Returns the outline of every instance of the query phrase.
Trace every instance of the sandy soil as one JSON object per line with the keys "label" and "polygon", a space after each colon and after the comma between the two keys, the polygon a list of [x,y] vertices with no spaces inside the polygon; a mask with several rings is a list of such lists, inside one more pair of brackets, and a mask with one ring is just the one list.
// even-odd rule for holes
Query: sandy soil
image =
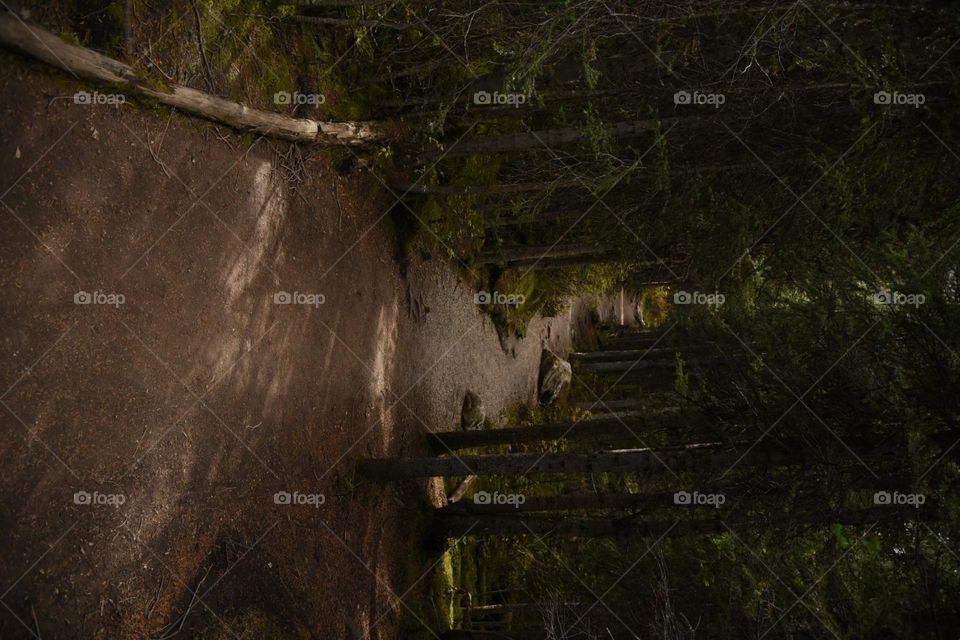
{"label": "sandy soil", "polygon": [[[356,458],[418,451],[423,431],[456,428],[464,390],[479,392],[490,414],[533,398],[541,346],[565,351],[585,309],[582,303],[569,316],[532,322],[527,338],[505,353],[490,322],[473,303],[473,292],[441,261],[413,262],[402,279],[383,221],[389,195],[374,175],[338,176],[323,160],[312,158],[295,194],[277,166],[278,147],[266,139],[247,146],[238,136],[204,122],[136,107],[79,106],[66,97],[77,89],[4,56],[0,140],[0,281],[3,358],[0,370],[0,540],[1,638],[249,637],[253,628],[314,638],[349,637],[348,629],[392,638],[409,584],[425,567],[416,565],[416,517],[439,492],[424,485],[376,487],[355,483],[351,469]],[[323,505],[275,504],[275,492],[284,492],[323,496]],[[274,304],[279,292],[323,296],[323,304]],[[419,299],[430,311],[416,319],[407,300]],[[74,304],[78,291],[96,296],[95,304]],[[78,504],[86,494],[114,504]]]}

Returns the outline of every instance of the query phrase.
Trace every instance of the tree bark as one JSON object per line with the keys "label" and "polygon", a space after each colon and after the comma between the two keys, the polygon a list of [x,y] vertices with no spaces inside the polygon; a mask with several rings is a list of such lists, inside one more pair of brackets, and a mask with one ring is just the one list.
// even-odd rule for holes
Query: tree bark
{"label": "tree bark", "polygon": [[[491,514],[512,514],[549,511],[629,509],[648,509],[657,510],[677,506],[675,502],[675,492],[649,493],[612,493],[570,494],[554,496],[526,496],[523,504],[492,504],[477,503],[472,500],[458,502],[435,510],[436,515],[443,517],[459,515],[485,516]],[[728,498],[743,498],[748,495],[749,488],[738,487],[716,488],[712,493],[721,493]],[[757,493],[749,497],[758,499],[785,494],[785,488],[765,494]],[[713,508],[708,506],[684,506],[684,508]]]}
{"label": "tree bark", "polygon": [[[601,401],[596,400],[591,402],[576,402],[572,404],[573,408],[588,410],[596,412],[602,411],[606,414],[621,411],[628,411],[646,409],[649,403],[639,399],[623,399],[609,400],[605,399]],[[668,411],[679,411],[679,407],[669,407]]]}
{"label": "tree bark", "polygon": [[[579,363],[577,371],[600,374],[631,373],[651,369],[674,368],[676,364],[676,358],[659,358],[613,361],[591,361]],[[744,354],[725,355],[690,358],[684,358],[686,368],[744,359]]]}
{"label": "tree bark", "polygon": [[382,5],[392,3],[392,0],[283,0],[280,5],[307,7],[337,7],[342,8],[357,7],[363,5]]}
{"label": "tree bark", "polygon": [[13,14],[6,12],[0,15],[0,44],[85,79],[116,86],[126,92],[154,99],[164,104],[237,128],[294,141],[338,145],[358,145],[381,139],[381,135],[371,123],[353,122],[332,123],[294,117],[252,109],[238,103],[179,85],[171,85],[169,90],[161,91],[148,86],[148,81],[129,65],[85,48],[66,43],[58,37],[36,25],[28,25]]}
{"label": "tree bark", "polygon": [[[509,603],[486,605],[473,606],[471,609],[473,613],[487,614],[508,612],[512,610],[525,608],[534,606],[534,603],[520,602],[522,603]],[[571,606],[569,602],[567,606]]]}
{"label": "tree bark", "polygon": [[546,190],[550,188],[583,187],[582,182],[575,179],[544,182],[531,182],[507,184],[463,186],[451,185],[429,185],[405,183],[393,183],[392,188],[397,191],[404,193],[412,193],[455,196],[478,195],[507,195],[524,192]]}
{"label": "tree bark", "polygon": [[556,423],[536,426],[470,431],[438,432],[426,434],[433,449],[441,453],[448,451],[485,446],[504,446],[563,439],[569,441],[574,441],[606,436],[619,437],[629,437],[633,434],[661,429],[679,429],[688,423],[690,416],[679,414],[672,415],[668,414],[652,417],[628,416],[593,419],[576,422]]}
{"label": "tree bark", "polygon": [[589,538],[650,537],[658,538],[664,536],[671,538],[723,534],[731,530],[738,531],[779,527],[841,524],[850,525],[864,525],[897,517],[897,510],[887,507],[833,512],[758,518],[727,522],[721,516],[691,520],[668,520],[646,521],[528,515],[518,516],[501,515],[481,516],[455,515],[436,519],[433,534],[449,538],[467,535],[558,535]]}
{"label": "tree bark", "polygon": [[[549,148],[579,143],[585,140],[585,131],[576,127],[566,127],[526,133],[517,133],[500,136],[476,138],[458,141],[443,151],[424,153],[419,158],[421,163],[442,157],[447,158],[475,154],[488,154],[511,153],[538,148]],[[693,116],[686,117],[670,117],[657,120],[640,120],[615,123],[608,128],[608,132],[614,139],[625,139],[658,130],[661,126],[681,122],[704,122],[704,118]]]}
{"label": "tree bark", "polygon": [[570,360],[584,363],[625,361],[651,357],[672,357],[678,354],[685,356],[691,354],[718,353],[718,346],[714,344],[699,344],[695,345],[671,347],[657,347],[646,349],[622,350],[604,350],[589,352],[574,352],[570,354]]}
{"label": "tree bark", "polygon": [[484,631],[476,630],[452,630],[444,632],[439,636],[440,640],[550,640],[546,632],[538,629],[521,630]]}
{"label": "tree bark", "polygon": [[534,260],[518,261],[507,263],[507,267],[515,270],[528,272],[545,271],[565,268],[575,266],[594,265],[615,262],[620,259],[619,252],[608,251],[603,253],[591,254],[558,258],[546,258]]}
{"label": "tree bark", "polygon": [[476,264],[484,265],[491,264],[520,262],[527,261],[532,262],[546,260],[579,257],[594,257],[609,256],[612,252],[584,244],[557,244],[554,245],[505,247],[487,251],[480,254],[475,261]]}
{"label": "tree bark", "polygon": [[607,337],[601,336],[599,340],[602,350],[616,351],[619,350],[645,350],[654,346],[666,348],[674,340],[672,335],[662,335],[657,333],[655,334],[642,334],[615,336]]}
{"label": "tree bark", "polygon": [[501,216],[494,219],[485,221],[485,226],[489,228],[496,228],[514,226],[525,224],[550,223],[578,220],[584,213],[584,210],[578,209],[561,209],[561,210],[541,212],[542,213],[515,217],[505,216]]}
{"label": "tree bark", "polygon": [[458,475],[525,475],[533,473],[580,473],[631,472],[653,476],[672,472],[676,474],[688,471],[714,472],[736,464],[747,466],[780,465],[803,462],[803,456],[797,451],[789,452],[775,444],[764,442],[754,445],[745,442],[734,444],[715,442],[672,447],[618,450],[595,453],[527,453],[472,456],[408,458],[366,459],[358,462],[358,469],[370,478],[379,481],[426,477],[442,477]]}
{"label": "tree bark", "polygon": [[[569,188],[582,190],[595,186],[580,179],[573,178],[555,180],[493,185],[426,185],[396,182],[390,186],[397,192],[454,196],[484,195],[508,195],[527,192]],[[758,171],[765,168],[758,163],[740,163],[738,164],[715,165],[672,171],[670,177],[680,177],[720,172],[725,173],[742,170]],[[651,180],[651,178],[644,176],[635,176],[635,180]],[[775,169],[782,165],[778,164],[768,165]],[[795,164],[791,161],[783,164]],[[444,156],[441,151],[437,156]]]}
{"label": "tree bark", "polygon": [[295,15],[292,19],[297,22],[312,24],[318,24],[347,27],[352,29],[358,27],[371,28],[378,28],[378,27],[401,31],[406,30],[423,28],[418,23],[399,23],[391,21],[379,20],[370,20],[347,18],[321,17],[315,16]]}

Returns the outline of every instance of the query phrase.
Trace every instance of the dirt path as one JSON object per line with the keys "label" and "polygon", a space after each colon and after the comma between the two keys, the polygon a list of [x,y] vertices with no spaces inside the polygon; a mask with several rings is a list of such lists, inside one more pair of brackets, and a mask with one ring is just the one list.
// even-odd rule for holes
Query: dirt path
{"label": "dirt path", "polygon": [[[4,103],[0,148],[2,322],[0,532],[1,637],[263,637],[267,633],[319,638],[346,637],[348,627],[388,631],[406,605],[396,599],[423,567],[409,566],[416,506],[438,493],[425,486],[356,489],[349,474],[358,456],[392,455],[418,446],[421,431],[456,427],[462,393],[469,387],[481,395],[490,413],[532,398],[542,343],[563,351],[570,344],[570,317],[535,321],[513,356],[503,352],[493,328],[448,266],[436,262],[414,263],[402,280],[381,217],[389,203],[375,176],[340,178],[323,161],[312,159],[296,195],[284,180],[269,141],[246,142],[201,122],[131,106],[79,106],[66,97],[78,88],[51,82],[20,64],[0,74]],[[417,320],[408,308],[407,286],[431,311]],[[304,501],[324,504],[275,504],[275,492],[287,492]],[[307,301],[323,304],[274,304],[282,291]],[[77,292],[91,293],[94,304],[74,304]]]}

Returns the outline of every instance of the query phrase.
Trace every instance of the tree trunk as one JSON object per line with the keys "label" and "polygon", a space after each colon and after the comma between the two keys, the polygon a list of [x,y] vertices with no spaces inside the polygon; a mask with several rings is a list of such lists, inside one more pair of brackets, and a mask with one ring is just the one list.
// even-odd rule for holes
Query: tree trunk
{"label": "tree trunk", "polygon": [[514,630],[507,630],[498,631],[462,630],[453,630],[447,631],[438,636],[440,640],[551,640],[546,632],[538,629]]}
{"label": "tree trunk", "polygon": [[541,213],[514,217],[506,216],[501,216],[494,219],[485,221],[485,226],[489,228],[495,228],[512,226],[516,226],[524,224],[553,223],[567,221],[574,221],[580,218],[584,213],[585,209],[561,209],[561,210],[541,212]]}
{"label": "tree trunk", "polygon": [[554,245],[528,246],[507,247],[495,249],[481,253],[474,262],[481,265],[529,261],[531,262],[561,258],[605,256],[611,254],[609,250],[599,249],[591,245],[579,244],[558,244]]}
{"label": "tree trunk", "polygon": [[355,145],[367,143],[382,138],[370,123],[331,123],[291,117],[279,114],[251,109],[238,103],[179,85],[171,85],[167,92],[151,88],[148,81],[130,66],[85,48],[69,44],[53,34],[35,25],[28,26],[12,14],[5,12],[0,17],[0,44],[88,80],[112,85],[126,92],[154,99],[162,103],[236,128],[295,141],[341,145]]}
{"label": "tree trunk", "polygon": [[[427,185],[395,182],[391,186],[394,190],[403,193],[411,193],[456,196],[465,196],[508,195],[527,192],[569,188],[581,190],[601,186],[587,183],[580,179],[573,178],[556,180],[493,185]],[[715,172],[726,173],[742,170],[756,171],[764,170],[764,166],[756,163],[741,163],[735,164],[708,166],[672,171],[670,177],[681,177]],[[633,176],[635,181],[652,179],[646,176]],[[775,171],[780,164],[772,164],[771,166]],[[441,151],[438,156],[443,156]]]}
{"label": "tree trunk", "polygon": [[436,519],[433,534],[449,538],[471,535],[558,535],[591,538],[634,537],[674,538],[705,535],[717,535],[727,533],[729,529],[737,531],[778,527],[843,524],[850,525],[863,525],[898,517],[897,509],[872,508],[857,510],[843,510],[836,512],[820,512],[795,516],[791,515],[726,522],[721,516],[691,520],[670,520],[646,521],[528,515],[518,516],[500,515],[480,516],[454,515]]}
{"label": "tree trunk", "polygon": [[412,6],[423,6],[429,3],[429,0],[403,0],[402,5],[400,0],[282,0],[279,5],[306,7],[335,8],[346,8],[368,6],[388,6],[396,5],[401,7]]}
{"label": "tree trunk", "polygon": [[[478,503],[472,500],[458,502],[435,510],[438,516],[466,515],[481,516],[502,513],[510,514],[548,511],[630,509],[648,509],[656,511],[677,506],[674,491],[649,493],[608,493],[570,494],[554,496],[527,496],[522,504],[508,504]],[[749,487],[730,487],[717,489],[711,493],[722,493],[728,500],[748,496]],[[782,496],[786,491],[785,487],[765,494],[757,493],[749,497],[758,499],[775,496]],[[698,507],[682,506],[686,509]],[[698,506],[702,508],[714,508],[707,506]]]}
{"label": "tree trunk", "polygon": [[[583,362],[578,365],[577,370],[583,372],[599,374],[631,373],[637,371],[653,369],[674,368],[676,364],[676,358],[661,358],[613,361],[593,361]],[[728,355],[693,358],[685,358],[684,363],[687,368],[715,364],[719,362],[728,362],[734,360],[742,360],[746,354],[732,354]]]}
{"label": "tree trunk", "polygon": [[340,7],[345,8],[354,7],[358,7],[362,5],[383,5],[392,3],[392,0],[283,0],[280,5],[307,7]]}
{"label": "tree trunk", "polygon": [[737,445],[715,442],[672,447],[618,450],[595,453],[527,453],[472,456],[409,458],[366,459],[358,462],[359,470],[374,480],[383,481],[411,478],[465,475],[525,475],[533,473],[583,473],[630,472],[654,476],[672,472],[676,474],[689,471],[702,472],[715,472],[736,464],[747,466],[779,465],[802,462],[803,458],[797,451],[789,452],[774,444],[765,441],[750,448],[752,443],[741,442]]}
{"label": "tree trunk", "polygon": [[603,350],[591,352],[574,352],[570,354],[570,360],[584,363],[625,361],[651,357],[672,357],[678,354],[685,356],[692,354],[713,353],[718,353],[718,344],[698,344],[696,345],[669,347],[657,347],[646,349],[622,350]]}
{"label": "tree trunk", "polygon": [[[524,133],[517,133],[492,137],[481,137],[458,141],[444,151],[424,153],[418,158],[421,163],[442,157],[447,158],[476,154],[512,153],[534,149],[545,149],[584,142],[586,133],[581,129],[574,126]],[[631,138],[657,130],[662,126],[685,121],[690,123],[705,122],[704,118],[693,116],[686,117],[670,117],[657,120],[640,120],[615,123],[608,128],[609,135],[615,139]]]}
{"label": "tree trunk", "polygon": [[617,325],[610,330],[611,335],[615,337],[637,337],[641,336],[650,337],[656,337],[664,334],[662,331],[658,329],[629,327]]}
{"label": "tree trunk", "polygon": [[465,186],[449,185],[430,185],[403,183],[393,183],[392,188],[396,191],[403,193],[410,193],[457,196],[480,195],[507,195],[525,192],[546,190],[552,188],[583,187],[582,182],[575,179],[544,182],[533,182],[506,184]]}
{"label": "tree trunk", "polygon": [[539,260],[510,262],[506,266],[517,271],[530,272],[545,271],[565,268],[575,266],[593,265],[614,262],[620,259],[618,252],[608,251],[609,252],[559,258],[544,258]]}
{"label": "tree trunk", "polygon": [[292,19],[297,22],[312,24],[318,24],[347,27],[352,29],[358,27],[362,27],[370,29],[375,28],[385,28],[395,30],[406,30],[423,28],[417,23],[399,23],[391,21],[358,19],[295,15]]}
{"label": "tree trunk", "polygon": [[554,440],[574,441],[609,436],[622,438],[661,429],[680,429],[688,423],[690,416],[681,414],[671,415],[667,414],[653,417],[629,416],[603,418],[536,426],[470,431],[437,432],[426,434],[433,449],[440,453],[462,449],[487,446],[505,446]]}
{"label": "tree trunk", "polygon": [[[591,402],[576,402],[572,404],[573,408],[593,411],[594,412],[604,412],[604,414],[614,413],[620,411],[626,411],[641,410],[647,408],[649,403],[639,399],[625,399],[609,400],[605,399],[601,401],[596,400]],[[679,411],[679,407],[668,407],[668,411]]]}
{"label": "tree trunk", "polygon": [[[518,609],[534,606],[534,603],[510,603],[474,606],[471,609],[473,613],[486,614],[490,614],[503,613]],[[571,606],[578,603],[566,603],[567,606]]]}
{"label": "tree trunk", "polygon": [[376,77],[377,82],[389,82],[398,80],[402,78],[426,72],[431,72],[441,68],[453,67],[459,63],[455,60],[451,60],[436,58],[420,64],[406,67],[402,67],[397,71],[384,73]]}
{"label": "tree trunk", "polygon": [[[663,415],[676,414],[686,411],[692,416],[722,416],[733,419],[743,418],[745,422],[754,422],[759,419],[756,413],[743,414],[743,406],[731,400],[714,400],[683,406],[663,404],[665,402],[674,402],[679,398],[674,391],[659,394],[647,393],[641,398],[620,398],[578,402],[571,404],[573,408],[591,411],[595,419],[602,419],[616,413],[628,415],[632,412],[641,412],[646,417],[651,418]],[[778,414],[771,419],[777,419]]]}
{"label": "tree trunk", "polygon": [[634,334],[605,337],[601,335],[599,340],[602,350],[616,351],[619,350],[645,350],[654,346],[667,348],[674,339],[673,335],[656,333],[648,334],[638,333]]}

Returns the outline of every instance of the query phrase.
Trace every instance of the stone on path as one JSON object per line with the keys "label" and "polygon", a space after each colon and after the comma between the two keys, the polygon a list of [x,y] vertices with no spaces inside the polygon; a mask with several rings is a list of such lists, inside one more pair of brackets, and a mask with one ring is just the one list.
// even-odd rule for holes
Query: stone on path
{"label": "stone on path", "polygon": [[462,406],[461,419],[461,428],[465,430],[478,430],[483,428],[485,417],[485,411],[480,397],[475,393],[468,390],[465,395]]}
{"label": "stone on path", "polygon": [[544,349],[542,353],[539,377],[539,398],[541,405],[548,405],[556,401],[572,381],[572,369],[570,363],[558,356],[548,349]]}

